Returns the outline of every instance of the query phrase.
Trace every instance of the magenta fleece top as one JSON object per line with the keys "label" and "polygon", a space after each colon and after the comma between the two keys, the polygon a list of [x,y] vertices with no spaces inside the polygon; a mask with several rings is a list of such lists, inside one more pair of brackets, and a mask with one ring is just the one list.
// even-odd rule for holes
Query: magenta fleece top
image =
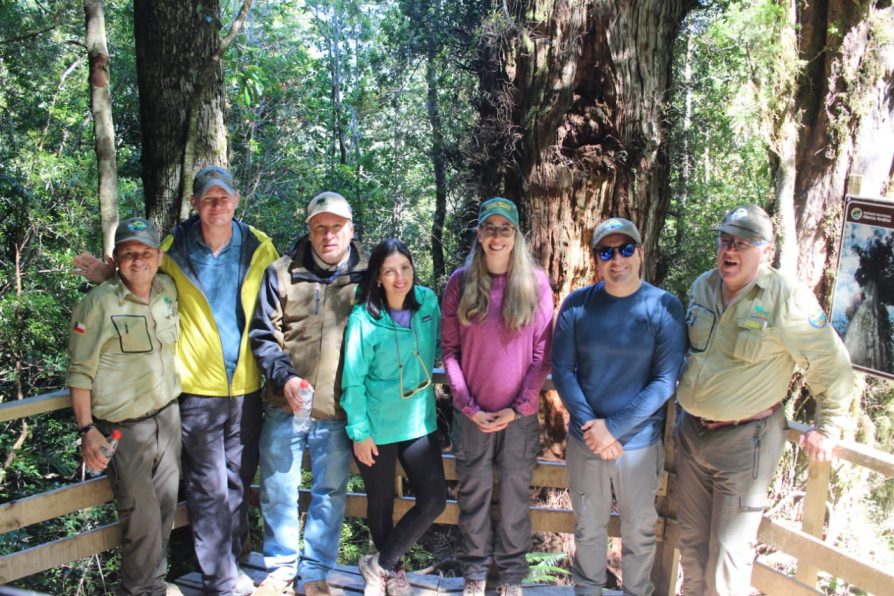
{"label": "magenta fleece top", "polygon": [[537,414],[539,407],[539,394],[549,370],[554,305],[550,286],[546,274],[540,269],[536,270],[538,286],[538,307],[531,323],[519,330],[513,332],[504,325],[501,313],[507,278],[505,274],[493,276],[487,320],[471,325],[463,325],[457,315],[464,268],[459,268],[452,274],[446,287],[442,304],[441,343],[443,360],[453,398],[454,407],[470,418],[481,410],[492,413],[510,406],[523,416]]}

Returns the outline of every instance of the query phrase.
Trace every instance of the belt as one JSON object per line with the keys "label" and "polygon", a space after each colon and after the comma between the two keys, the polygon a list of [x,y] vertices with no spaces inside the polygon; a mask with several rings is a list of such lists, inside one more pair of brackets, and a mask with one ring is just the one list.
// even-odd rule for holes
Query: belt
{"label": "belt", "polygon": [[695,420],[699,422],[701,426],[709,430],[715,430],[723,428],[732,427],[768,418],[781,407],[781,401],[762,411],[748,418],[737,420],[725,421],[721,421],[704,419],[700,417],[694,416]]}
{"label": "belt", "polygon": [[117,421],[117,422],[113,424],[130,424],[139,422],[147,420],[156,416],[169,407],[174,404],[177,400],[175,399],[170,401],[165,405],[160,408],[151,410],[142,416],[134,418]]}

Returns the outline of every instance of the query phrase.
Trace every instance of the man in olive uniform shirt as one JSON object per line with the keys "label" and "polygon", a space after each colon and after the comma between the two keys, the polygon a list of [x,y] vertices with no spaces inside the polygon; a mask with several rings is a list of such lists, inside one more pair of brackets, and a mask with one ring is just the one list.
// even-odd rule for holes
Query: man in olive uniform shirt
{"label": "man in olive uniform shirt", "polygon": [[690,288],[687,321],[690,346],[687,361],[677,392],[682,411],[677,430],[677,462],[679,546],[684,574],[683,590],[686,595],[719,594],[749,594],[755,543],[770,481],[784,449],[785,415],[781,405],[796,367],[801,369],[818,405],[815,425],[801,437],[800,444],[811,459],[826,462],[831,456],[854,389],[854,377],[847,352],[812,293],[768,265],[775,251],[772,222],[760,206],[745,205],[729,210],[717,230],[717,268],[701,275]]}
{"label": "man in olive uniform shirt", "polygon": [[[176,400],[181,391],[173,352],[179,337],[179,320],[176,288],[171,278],[157,272],[162,260],[159,235],[153,223],[139,217],[123,221],[116,230],[114,256],[117,271],[111,278],[92,290],[74,310],[69,343],[69,369],[66,383],[70,389],[74,414],[80,431],[82,456],[88,469],[107,469],[122,527],[122,562],[116,594],[165,595],[166,547],[175,515],[180,471],[181,442],[179,409]],[[110,449],[105,439],[115,427],[121,430],[119,446],[110,460],[102,451]]]}

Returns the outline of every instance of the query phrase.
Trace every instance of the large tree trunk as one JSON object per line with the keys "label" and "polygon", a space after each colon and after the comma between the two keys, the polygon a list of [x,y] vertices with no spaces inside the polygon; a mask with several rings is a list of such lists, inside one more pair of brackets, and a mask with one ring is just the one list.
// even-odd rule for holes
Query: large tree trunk
{"label": "large tree trunk", "polygon": [[[645,276],[651,278],[655,269],[654,251],[668,202],[667,189],[668,168],[663,144],[668,133],[664,113],[669,93],[673,43],[686,12],[695,4],[687,0],[642,0],[635,2],[595,0],[495,0],[482,27],[479,70],[482,94],[476,167],[484,197],[501,194],[520,203],[524,227],[529,230],[532,250],[555,284],[557,304],[569,291],[594,281],[594,268],[588,244],[594,227],[607,216],[623,216],[632,219],[642,230],[647,255]],[[557,399],[553,396],[548,400],[545,432],[557,443],[564,437],[565,422]]]}
{"label": "large tree trunk", "polygon": [[103,0],[85,0],[84,4],[86,27],[86,44],[89,61],[89,78],[91,110],[93,115],[96,159],[97,159],[98,191],[104,255],[111,256],[114,248],[114,237],[118,222],[117,195],[117,174],[115,140],[109,80],[109,55],[106,39]]}
{"label": "large tree trunk", "polygon": [[[554,280],[558,297],[593,280],[594,270],[588,247],[591,231],[602,219],[614,215],[629,217],[641,227],[647,253],[654,251],[667,204],[667,164],[662,145],[668,131],[663,117],[670,86],[672,44],[686,12],[694,3],[688,0],[613,1],[595,0],[518,0],[491,3],[491,15],[483,26],[479,71],[482,91],[478,170],[484,196],[503,194],[519,202],[531,238],[532,250]],[[655,261],[647,256],[645,277],[652,277]]]}
{"label": "large tree trunk", "polygon": [[191,193],[191,181],[195,171],[208,164],[227,165],[227,139],[223,116],[225,100],[220,54],[221,41],[218,35],[220,17],[219,0],[134,0],[134,26],[142,135],[142,176],[147,217],[155,219],[163,230],[169,229],[189,211],[186,200]]}
{"label": "large tree trunk", "polygon": [[837,240],[843,212],[843,202],[849,179],[852,183],[851,192],[865,196],[880,196],[891,192],[891,173],[894,160],[894,60],[884,41],[894,29],[894,11],[889,2],[876,1],[856,3],[846,0],[830,0],[824,3],[801,3],[798,18],[800,29],[799,53],[808,68],[798,92],[798,104],[802,116],[796,163],[795,205],[799,243],[798,276],[826,300],[831,290],[830,274],[837,259]]}

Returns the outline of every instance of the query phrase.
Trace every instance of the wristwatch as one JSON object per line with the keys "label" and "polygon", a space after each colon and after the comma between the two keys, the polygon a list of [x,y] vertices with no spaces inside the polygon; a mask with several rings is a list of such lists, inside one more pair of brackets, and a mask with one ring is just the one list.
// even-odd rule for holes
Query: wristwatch
{"label": "wristwatch", "polygon": [[95,423],[92,422],[80,427],[78,431],[80,436],[82,436],[82,437],[92,429],[96,427]]}

